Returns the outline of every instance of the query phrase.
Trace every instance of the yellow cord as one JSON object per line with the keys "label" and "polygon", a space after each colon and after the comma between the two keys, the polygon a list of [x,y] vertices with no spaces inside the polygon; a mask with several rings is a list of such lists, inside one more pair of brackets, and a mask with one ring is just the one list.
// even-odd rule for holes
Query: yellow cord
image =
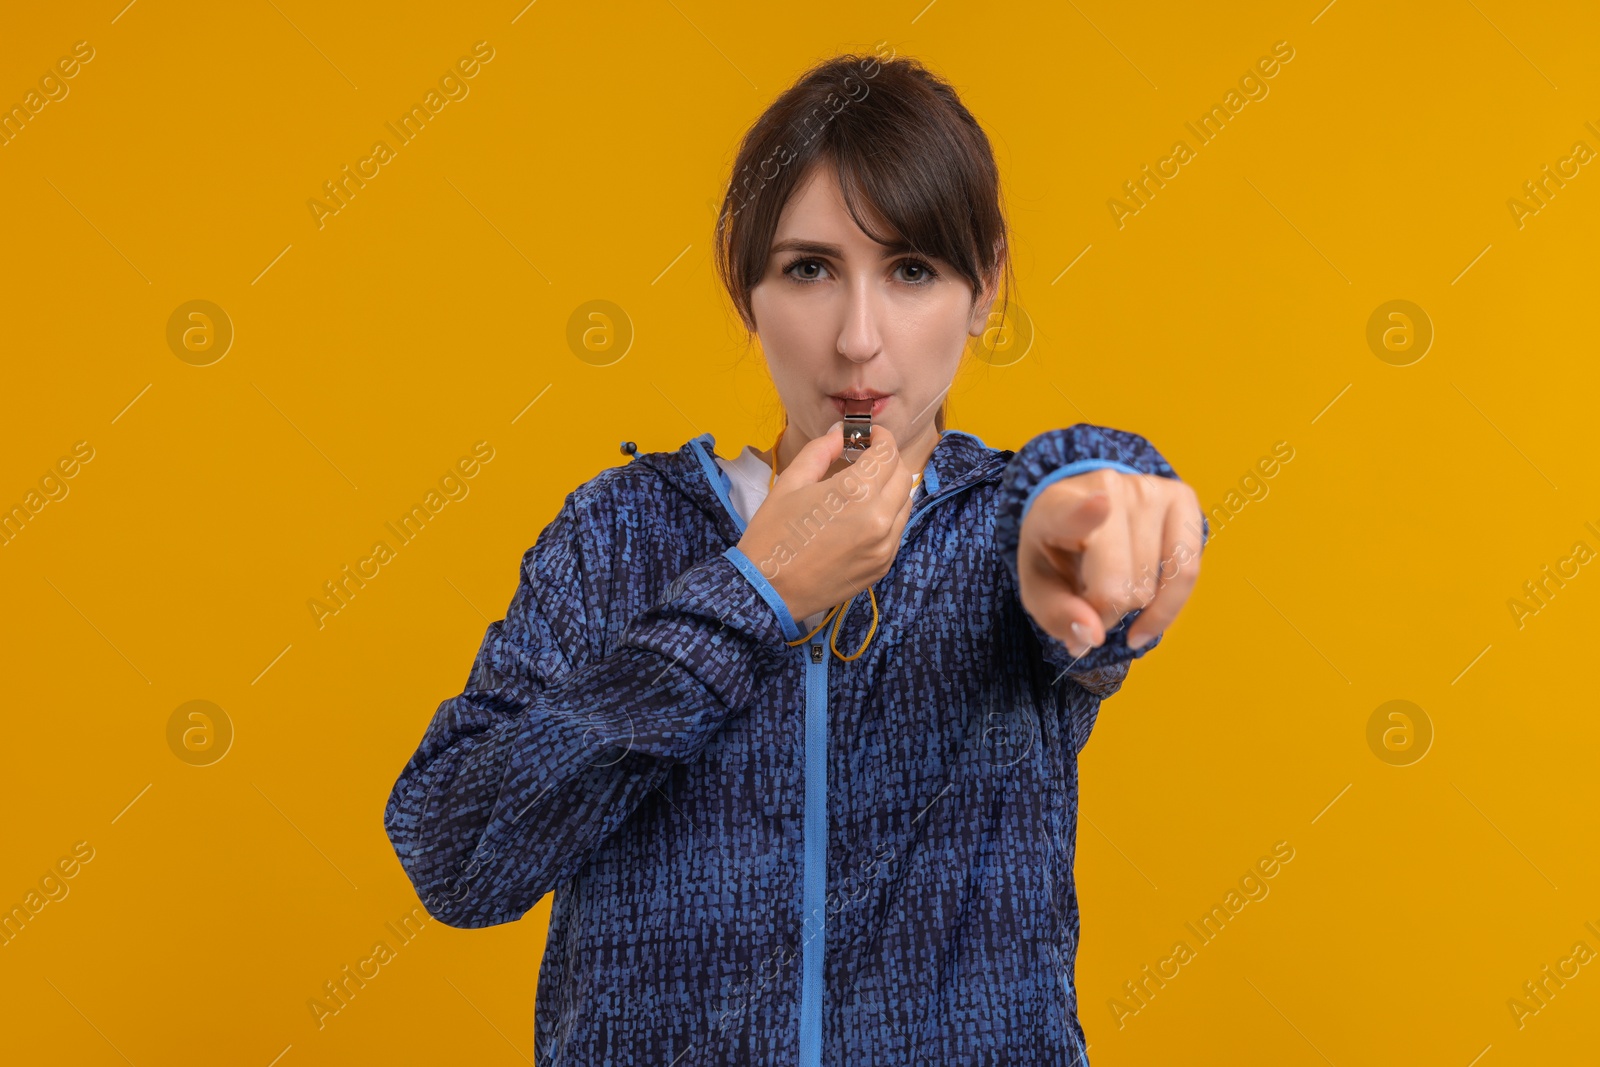
{"label": "yellow cord", "polygon": [[[879,618],[874,592],[869,585],[868,590],[873,617],[868,632],[861,645],[854,654],[845,657],[836,646],[837,636],[845,616],[854,598],[830,609],[818,625],[810,633],[799,639],[785,642],[792,647],[806,643],[827,625],[830,619],[834,620],[834,626],[828,643],[833,653],[844,662],[852,662],[863,654],[875,633]],[[776,451],[788,424],[785,420],[784,430],[781,430],[770,451],[769,462],[771,469],[769,480],[769,493],[777,478],[776,461]]]}

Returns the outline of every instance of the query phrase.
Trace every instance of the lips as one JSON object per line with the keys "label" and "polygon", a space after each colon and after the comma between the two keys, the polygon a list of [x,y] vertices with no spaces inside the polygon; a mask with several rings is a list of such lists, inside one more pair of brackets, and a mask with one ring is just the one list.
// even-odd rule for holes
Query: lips
{"label": "lips", "polygon": [[840,414],[869,414],[875,418],[883,411],[892,398],[892,394],[884,394],[866,390],[854,390],[849,392],[831,396],[830,399]]}

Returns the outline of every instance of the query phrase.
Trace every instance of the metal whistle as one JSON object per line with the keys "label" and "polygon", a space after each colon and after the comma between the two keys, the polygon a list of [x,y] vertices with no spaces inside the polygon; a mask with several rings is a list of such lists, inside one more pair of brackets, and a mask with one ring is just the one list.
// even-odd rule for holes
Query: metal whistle
{"label": "metal whistle", "polygon": [[843,447],[843,456],[849,463],[854,463],[864,451],[871,447],[872,418],[871,414],[874,401],[869,398],[857,400],[849,399],[844,400],[845,412],[842,425]]}

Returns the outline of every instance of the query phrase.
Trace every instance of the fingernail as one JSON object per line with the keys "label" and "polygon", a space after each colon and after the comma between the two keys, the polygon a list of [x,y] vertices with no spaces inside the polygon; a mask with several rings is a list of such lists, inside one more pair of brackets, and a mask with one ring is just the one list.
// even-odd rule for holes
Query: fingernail
{"label": "fingernail", "polygon": [[1093,647],[1088,637],[1086,627],[1074,621],[1069,624],[1070,632],[1083,651],[1074,653],[1079,656],[1087,655]]}
{"label": "fingernail", "polygon": [[1147,646],[1153,640],[1155,635],[1148,634],[1136,639],[1130,638],[1127,641],[1127,646],[1132,650],[1137,651]]}

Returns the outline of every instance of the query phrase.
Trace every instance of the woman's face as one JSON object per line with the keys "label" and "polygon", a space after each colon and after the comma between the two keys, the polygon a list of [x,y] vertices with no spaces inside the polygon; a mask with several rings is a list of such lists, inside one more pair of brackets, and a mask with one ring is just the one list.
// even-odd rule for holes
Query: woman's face
{"label": "woman's face", "polygon": [[[967,337],[982,334],[994,296],[994,284],[974,308],[971,285],[943,261],[876,243],[857,226],[846,209],[835,169],[825,162],[812,168],[782,210],[764,274],[751,293],[755,327],[790,425],[799,436],[792,449],[826,432],[843,414],[845,397],[873,396],[873,422],[888,426],[902,452],[924,459],[938,439],[934,421],[955,374]],[[874,229],[888,230],[874,219]]]}

